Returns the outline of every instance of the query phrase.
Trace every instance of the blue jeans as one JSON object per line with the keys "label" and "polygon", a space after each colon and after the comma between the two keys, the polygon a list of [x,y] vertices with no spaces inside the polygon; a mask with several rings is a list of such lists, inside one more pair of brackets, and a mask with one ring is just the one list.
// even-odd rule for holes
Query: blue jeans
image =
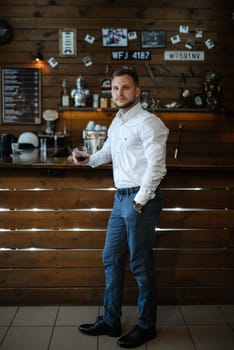
{"label": "blue jeans", "polygon": [[158,222],[163,203],[162,195],[160,189],[157,189],[155,198],[151,200],[144,206],[142,214],[137,213],[132,205],[135,193],[127,195],[122,195],[115,193],[113,209],[109,219],[105,244],[103,252],[103,260],[105,271],[104,315],[103,318],[111,326],[120,325],[123,286],[124,282],[125,262],[129,252],[130,268],[137,283],[139,292],[138,299],[138,322],[139,326],[146,329],[156,325],[156,290],[153,257],[153,249],[155,237],[155,228]]}

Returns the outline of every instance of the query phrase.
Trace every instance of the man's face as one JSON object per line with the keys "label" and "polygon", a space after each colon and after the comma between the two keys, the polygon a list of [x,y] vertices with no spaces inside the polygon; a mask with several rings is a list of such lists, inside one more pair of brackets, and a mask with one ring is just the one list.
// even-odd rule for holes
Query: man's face
{"label": "man's face", "polygon": [[112,91],[112,99],[113,101],[119,109],[121,109],[125,112],[126,112],[137,103],[141,91],[139,87],[136,86],[131,76],[127,75],[121,75],[123,76],[118,76],[113,78],[111,86],[112,86],[111,93]]}

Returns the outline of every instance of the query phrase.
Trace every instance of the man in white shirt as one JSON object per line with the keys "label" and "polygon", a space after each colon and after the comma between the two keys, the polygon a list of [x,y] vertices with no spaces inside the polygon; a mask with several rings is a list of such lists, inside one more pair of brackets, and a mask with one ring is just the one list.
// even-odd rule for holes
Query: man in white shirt
{"label": "man in white shirt", "polygon": [[[117,337],[121,336],[121,304],[124,278],[125,258],[129,252],[130,267],[139,288],[138,307],[138,323],[131,332],[118,339],[118,345],[127,348],[132,348],[142,345],[147,341],[156,337],[156,312],[157,306],[156,302],[155,279],[153,256],[153,249],[155,237],[155,231],[162,208],[162,196],[159,186],[162,179],[166,173],[166,143],[169,130],[158,117],[142,108],[139,100],[141,92],[138,76],[134,68],[123,67],[112,74],[112,98],[119,110],[108,129],[108,137],[101,150],[92,155],[77,150],[73,152],[73,160],[75,164],[95,167],[112,161],[114,182],[116,189],[113,209],[109,219],[105,244],[103,252],[103,261],[105,269],[104,315],[98,318],[95,323],[80,325],[79,329],[83,333],[90,335],[107,335]],[[81,156],[85,157],[83,161],[77,159]]]}

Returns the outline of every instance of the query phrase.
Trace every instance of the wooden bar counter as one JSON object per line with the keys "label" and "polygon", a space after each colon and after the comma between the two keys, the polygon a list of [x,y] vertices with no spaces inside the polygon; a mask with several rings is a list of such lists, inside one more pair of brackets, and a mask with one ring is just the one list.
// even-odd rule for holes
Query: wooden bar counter
{"label": "wooden bar counter", "polygon": [[[62,304],[71,305],[102,304],[104,285],[104,275],[101,257],[106,231],[107,221],[112,207],[114,191],[111,164],[94,169],[87,167],[76,167],[66,157],[48,158],[42,161],[39,154],[33,159],[13,159],[13,157],[1,158],[0,166],[0,305]],[[183,142],[175,160],[174,151],[176,144],[178,122],[168,126],[172,131],[169,137],[167,163],[168,173],[161,185],[165,202],[158,229],[154,248],[157,279],[157,299],[160,304],[181,303],[234,303],[234,161],[233,140],[234,130],[233,123],[209,125],[204,121],[205,129],[196,130],[193,122],[186,121],[189,136],[182,134]],[[124,304],[136,303],[137,291],[135,282],[126,264],[126,280],[124,292]],[[208,138],[206,130],[212,130]]]}

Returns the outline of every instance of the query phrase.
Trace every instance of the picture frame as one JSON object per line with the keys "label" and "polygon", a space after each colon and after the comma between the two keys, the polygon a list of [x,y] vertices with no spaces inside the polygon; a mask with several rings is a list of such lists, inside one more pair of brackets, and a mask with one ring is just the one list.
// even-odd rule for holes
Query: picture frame
{"label": "picture frame", "polygon": [[142,48],[161,48],[166,47],[166,31],[164,30],[146,30],[141,32],[141,42]]}
{"label": "picture frame", "polygon": [[128,36],[127,29],[125,28],[102,28],[102,41],[103,47],[127,47],[128,43]]}
{"label": "picture frame", "polygon": [[41,68],[9,67],[1,67],[1,124],[14,125],[36,125],[41,124]]}
{"label": "picture frame", "polygon": [[64,28],[59,30],[59,56],[62,57],[73,57],[77,56],[77,30],[74,28]]}

